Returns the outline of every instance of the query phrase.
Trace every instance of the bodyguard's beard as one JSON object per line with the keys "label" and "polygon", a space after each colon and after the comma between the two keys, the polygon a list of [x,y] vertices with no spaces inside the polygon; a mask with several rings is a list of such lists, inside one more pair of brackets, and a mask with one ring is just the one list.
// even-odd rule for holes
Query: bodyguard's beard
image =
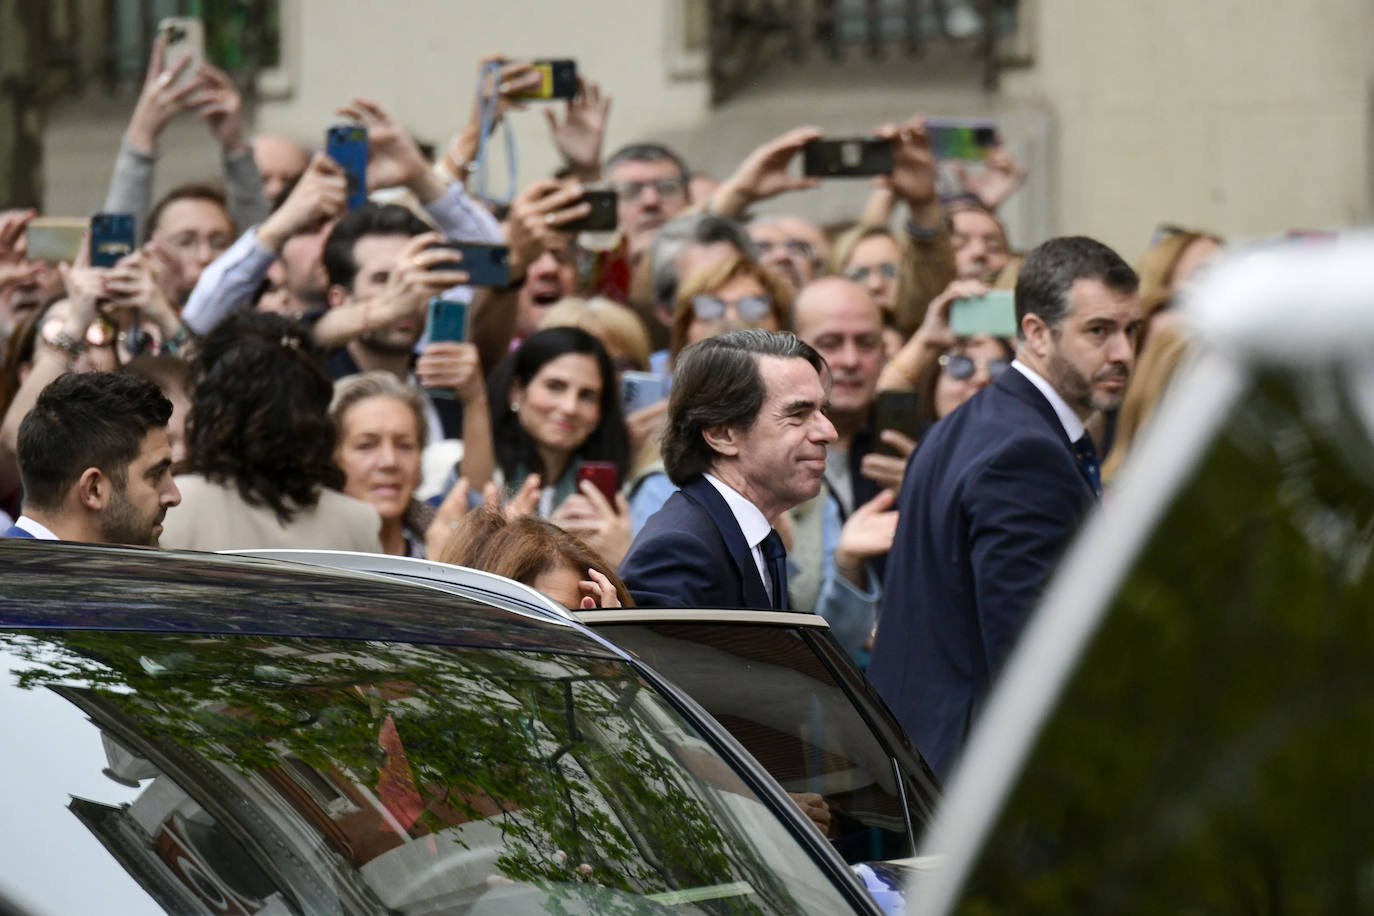
{"label": "bodyguard's beard", "polygon": [[1124,395],[1124,384],[1121,393],[1100,392],[1095,385],[1110,379],[1119,379],[1125,382],[1129,376],[1129,369],[1121,364],[1110,364],[1097,371],[1090,379],[1056,352],[1047,359],[1047,369],[1051,385],[1075,411],[1085,416],[1095,410],[1105,411],[1119,408]]}

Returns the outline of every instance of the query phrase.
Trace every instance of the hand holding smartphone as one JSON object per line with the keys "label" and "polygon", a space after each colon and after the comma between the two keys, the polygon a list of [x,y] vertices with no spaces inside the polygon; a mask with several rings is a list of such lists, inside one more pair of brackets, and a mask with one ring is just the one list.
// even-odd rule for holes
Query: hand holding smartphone
{"label": "hand holding smartphone", "polygon": [[[876,434],[886,430],[894,430],[914,440],[919,439],[920,421],[918,393],[914,391],[900,390],[887,390],[878,393],[875,400],[873,430]],[[881,454],[897,456],[897,450],[878,438],[874,450]]]}
{"label": "hand holding smartphone", "polygon": [[954,300],[950,306],[950,329],[957,336],[968,336],[980,334],[1004,338],[1013,338],[1018,334],[1013,290],[991,290],[981,297]]}
{"label": "hand holding smartphone", "polygon": [[1000,141],[996,124],[992,121],[973,119],[926,119],[925,128],[932,151],[938,159],[981,160],[987,159],[989,151],[999,145]]}
{"label": "hand holding smartphone", "polygon": [[133,252],[136,246],[133,215],[129,213],[99,213],[90,218],[90,262],[92,267],[113,267],[120,259]]}
{"label": "hand holding smartphone", "polygon": [[534,100],[573,99],[578,91],[578,82],[576,62],[570,59],[558,59],[556,60],[536,60],[531,62],[531,70],[541,75],[541,82],[534,89],[518,94],[516,98]]}
{"label": "hand holding smartphone", "polygon": [[614,509],[616,505],[616,495],[619,489],[618,472],[615,464],[611,462],[597,461],[584,461],[579,463],[576,472],[576,479],[579,485],[584,480],[590,480],[602,494]]}
{"label": "hand holding smartphone", "polygon": [[[467,303],[444,299],[436,296],[429,301],[426,329],[430,342],[462,342],[466,341]],[[452,389],[427,387],[423,389],[431,398],[455,399],[456,394]]]}
{"label": "hand holding smartphone", "polygon": [[170,82],[172,86],[183,87],[196,79],[205,60],[204,41],[204,26],[200,19],[192,17],[169,17],[161,20],[158,27],[158,33],[163,42],[163,55],[162,74],[176,73],[176,78]]}
{"label": "hand holding smartphone", "polygon": [[818,139],[803,146],[803,175],[811,177],[835,178],[840,177],[867,177],[892,174],[894,164],[894,156],[892,140],[870,137],[842,139]]}
{"label": "hand holding smartphone", "polygon": [[343,169],[347,182],[347,207],[351,210],[361,206],[367,201],[367,189],[366,174],[368,158],[368,138],[366,128],[353,124],[342,124],[329,127],[326,136],[326,154]]}
{"label": "hand holding smartphone", "polygon": [[666,376],[658,373],[628,370],[621,372],[622,398],[622,410],[626,415],[664,400],[668,397],[670,386],[670,379]]}

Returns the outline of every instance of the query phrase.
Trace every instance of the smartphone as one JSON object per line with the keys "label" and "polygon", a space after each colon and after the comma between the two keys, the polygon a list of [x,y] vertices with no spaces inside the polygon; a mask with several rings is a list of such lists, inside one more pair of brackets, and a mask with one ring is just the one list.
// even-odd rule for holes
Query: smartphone
{"label": "smartphone", "polygon": [[429,305],[427,325],[429,340],[433,342],[464,342],[466,337],[467,303],[444,299],[436,296],[430,300]]}
{"label": "smartphone", "polygon": [[583,461],[578,464],[576,472],[576,481],[590,480],[614,508],[616,502],[616,494],[619,488],[617,465],[610,462],[598,461]]}
{"label": "smartphone", "polygon": [[820,139],[803,146],[803,174],[807,176],[826,177],[865,177],[891,174],[893,167],[893,147],[891,141],[879,138],[853,138],[849,139]]}
{"label": "smartphone", "polygon": [[360,125],[344,124],[328,127],[326,139],[326,152],[345,172],[348,192],[347,205],[350,210],[362,206],[367,200],[366,172],[368,157],[368,138],[366,129]]}
{"label": "smartphone", "polygon": [[122,258],[134,251],[135,246],[134,216],[129,213],[99,213],[90,218],[90,255],[91,267],[112,267]]}
{"label": "smartphone", "polygon": [[961,336],[984,334],[996,337],[1013,338],[1017,333],[1017,323],[1014,301],[1014,292],[1010,290],[992,290],[982,296],[968,299],[958,299],[951,303],[950,314],[950,327],[954,334]]}
{"label": "smartphone", "polygon": [[[878,433],[890,429],[901,433],[914,440],[918,438],[920,433],[919,396],[916,391],[900,390],[879,391],[875,401],[873,430]],[[877,453],[896,456],[897,450],[879,438],[874,445]]]}
{"label": "smartphone", "polygon": [[558,99],[571,99],[576,95],[578,86],[576,61],[569,59],[537,60],[530,62],[534,71],[541,74],[542,80],[539,86],[529,91],[519,94],[517,98],[537,100]]}
{"label": "smartphone", "polygon": [[670,390],[670,380],[667,376],[657,373],[629,370],[621,372],[622,401],[622,411],[627,414],[659,402],[667,398]]}
{"label": "smartphone", "polygon": [[932,151],[939,159],[979,160],[986,159],[989,151],[1000,143],[997,125],[992,121],[964,119],[926,119],[925,127]]}
{"label": "smartphone", "polygon": [[35,217],[26,226],[26,244],[27,258],[32,261],[56,262],[72,262],[78,255],[83,235],[89,224],[87,220],[75,218]]}
{"label": "smartphone", "polygon": [[163,39],[163,73],[173,72],[181,61],[187,61],[172,85],[183,86],[193,81],[205,60],[204,27],[201,19],[190,17],[170,17],[160,20],[158,32]]}
{"label": "smartphone", "polygon": [[558,227],[561,231],[582,232],[600,232],[614,230],[618,225],[617,196],[613,190],[586,190],[579,201],[590,205],[591,209],[589,215]]}
{"label": "smartphone", "polygon": [[462,271],[467,273],[470,285],[504,287],[510,285],[509,258],[509,247],[502,245],[492,245],[471,243],[442,242],[428,247],[451,249],[459,255],[459,259],[434,265],[431,270]]}

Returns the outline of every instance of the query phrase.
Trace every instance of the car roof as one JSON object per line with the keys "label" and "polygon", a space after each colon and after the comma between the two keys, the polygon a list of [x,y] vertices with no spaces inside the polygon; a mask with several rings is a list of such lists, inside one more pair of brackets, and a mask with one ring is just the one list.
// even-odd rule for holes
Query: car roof
{"label": "car roof", "polygon": [[628,658],[567,616],[533,601],[512,601],[495,594],[439,589],[354,570],[294,564],[276,559],[0,538],[0,627],[126,630],[312,637],[410,642],[572,653]]}

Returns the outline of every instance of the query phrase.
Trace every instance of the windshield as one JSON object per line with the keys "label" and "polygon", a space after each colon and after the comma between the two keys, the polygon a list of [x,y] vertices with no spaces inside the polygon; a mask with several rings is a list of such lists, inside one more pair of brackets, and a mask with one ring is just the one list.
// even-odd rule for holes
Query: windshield
{"label": "windshield", "polygon": [[12,743],[4,761],[6,837],[0,857],[0,892],[49,912],[287,913],[677,913],[834,913],[849,905],[783,826],[693,728],[621,662],[556,654],[300,639],[45,631],[0,635],[0,721]]}
{"label": "windshield", "polygon": [[1374,452],[1364,418],[1374,416],[1359,395],[1352,400],[1337,373],[1268,375],[1239,401],[1190,482],[1181,489],[1127,576],[1040,738],[966,886],[961,912],[1222,913],[1374,913],[1374,849],[1368,827],[1374,762]]}

